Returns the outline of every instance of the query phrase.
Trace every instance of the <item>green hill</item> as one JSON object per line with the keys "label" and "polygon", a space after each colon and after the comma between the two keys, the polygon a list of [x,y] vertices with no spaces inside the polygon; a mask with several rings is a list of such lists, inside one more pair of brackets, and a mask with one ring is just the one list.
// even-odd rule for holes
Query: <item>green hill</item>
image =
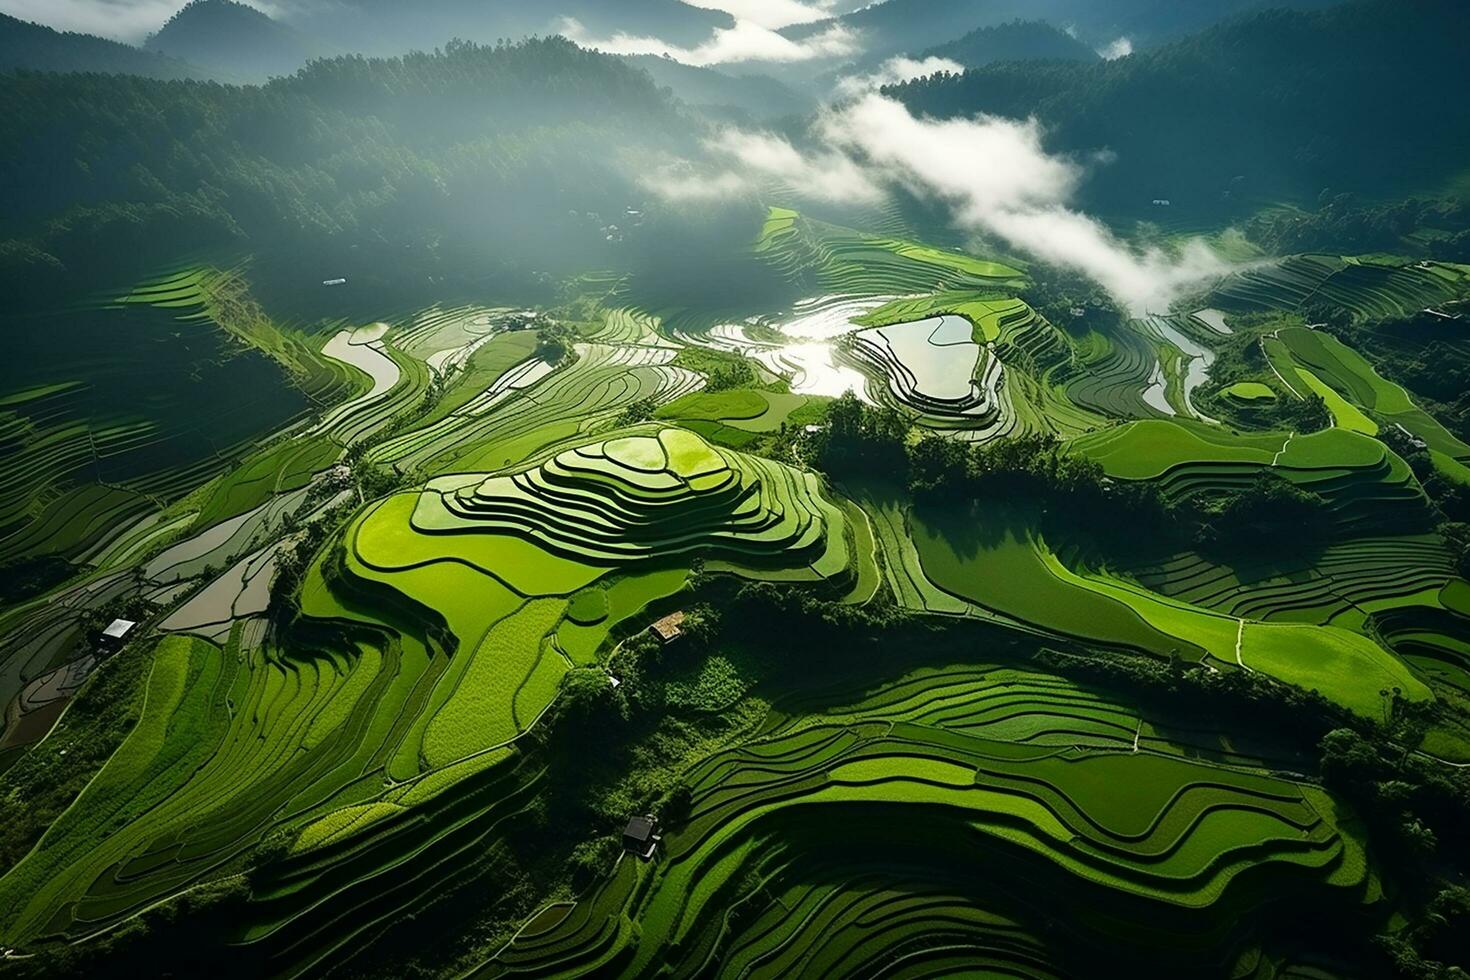
{"label": "green hill", "polygon": [[1470,160],[1470,105],[1452,95],[1470,85],[1470,20],[1456,0],[1420,0],[1408,15],[1401,3],[1373,0],[1313,12],[1269,11],[1219,26],[1189,39],[1112,62],[1088,64],[997,63],[958,77],[922,79],[897,89],[897,95],[914,110],[945,117],[987,112],[1014,117],[1036,116],[1048,125],[1050,149],[1075,152],[1111,149],[1119,162],[1094,173],[1087,187],[1091,206],[1118,212],[1145,210],[1153,199],[1167,199],[1194,214],[1226,212],[1268,199],[1316,197],[1324,187],[1383,195],[1443,180]]}
{"label": "green hill", "polygon": [[321,52],[318,44],[252,7],[229,0],[191,0],[146,42],[149,50],[202,65],[227,78],[244,81],[260,81],[270,76],[291,74]]}
{"label": "green hill", "polygon": [[714,69],[687,65],[666,57],[642,55],[626,58],[630,63],[648,72],[657,84],[669,88],[682,102],[708,110],[734,110],[758,119],[800,114],[811,110],[815,104],[812,99],[770,76],[761,74],[735,75]]}
{"label": "green hill", "polygon": [[920,57],[938,57],[950,59],[971,69],[1001,61],[1054,60],[1093,62],[1099,60],[1096,52],[1073,36],[1049,24],[1031,21],[1015,21],[1008,24],[980,28],[952,41],[929,48],[921,53]]}
{"label": "green hill", "polygon": [[203,77],[204,72],[180,60],[88,34],[59,31],[0,13],[0,71],[25,70],[56,72],[87,72],[126,74],[162,79],[182,79]]}

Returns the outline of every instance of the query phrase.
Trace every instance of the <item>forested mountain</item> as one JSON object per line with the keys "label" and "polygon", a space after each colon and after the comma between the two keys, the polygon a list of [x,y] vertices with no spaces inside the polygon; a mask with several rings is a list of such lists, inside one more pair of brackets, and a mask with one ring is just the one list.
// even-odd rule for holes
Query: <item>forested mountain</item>
{"label": "forested mountain", "polygon": [[864,52],[862,63],[874,62],[891,55],[914,52],[950,41],[982,26],[994,25],[1024,14],[1026,5],[1018,0],[889,0],[834,19],[790,26],[780,33],[792,39],[802,39],[818,35],[838,25],[855,34],[862,41]]}
{"label": "forested mountain", "polygon": [[484,43],[558,32],[565,18],[574,18],[594,34],[604,36],[618,32],[659,37],[674,45],[693,46],[707,40],[715,29],[733,26],[733,18],[723,12],[689,5],[677,0],[421,0],[410,4],[397,0],[344,0],[329,4],[300,0],[289,0],[279,5],[282,21],[342,51],[395,55],[414,48],[430,49],[453,37]]}
{"label": "forested mountain", "polygon": [[1333,4],[1337,0],[1188,0],[1125,0],[1104,4],[1091,0],[885,0],[836,18],[789,27],[781,32],[790,38],[807,38],[839,25],[859,35],[865,44],[865,63],[893,54],[910,53],[947,43],[979,28],[997,26],[1019,19],[1075,26],[1083,40],[1101,45],[1121,35],[1145,43],[1199,30],[1249,11],[1265,8],[1317,8]]}
{"label": "forested mountain", "polygon": [[1189,2],[1174,0],[1131,0],[1118,4],[1101,4],[1087,0],[1058,0],[1063,9],[1053,16],[1083,25],[1092,33],[1102,36],[1117,34],[1145,44],[1161,42],[1210,27],[1224,20],[1270,9],[1308,10],[1329,7],[1343,0],[1193,0]]}
{"label": "forested mountain", "polygon": [[556,38],[490,48],[455,42],[441,52],[376,61],[358,56],[319,61],[296,75],[256,88],[75,75],[20,74],[0,89],[0,137],[11,150],[0,164],[0,178],[13,205],[3,229],[12,240],[0,248],[8,289],[53,294],[72,269],[97,282],[118,269],[187,250],[235,243],[303,258],[317,280],[346,270],[383,267],[423,278],[425,267],[484,276],[604,262],[608,245],[594,214],[627,205],[637,167],[623,156],[634,143],[655,154],[684,124],[645,72]]}
{"label": "forested mountain", "polygon": [[59,31],[0,13],[0,71],[23,69],[39,71],[121,73],[164,79],[198,78],[205,74],[193,66],[172,58],[92,35]]}
{"label": "forested mountain", "polygon": [[778,80],[763,74],[737,75],[714,69],[687,65],[669,58],[652,55],[639,55],[626,58],[630,63],[648,72],[658,85],[669,88],[677,98],[692,106],[717,110],[734,110],[757,120],[804,113],[815,107],[815,100]]}
{"label": "forested mountain", "polygon": [[981,67],[999,61],[1044,60],[1061,60],[1085,62],[1096,62],[1099,57],[1093,49],[1065,32],[1047,23],[1017,20],[1007,24],[980,28],[952,41],[924,50],[919,57],[939,57],[952,60],[968,68]]}
{"label": "forested mountain", "polygon": [[191,0],[147,40],[146,47],[150,50],[208,68],[217,75],[243,81],[260,81],[270,76],[290,74],[321,53],[320,45],[252,7],[230,0]]}
{"label": "forested mountain", "polygon": [[1470,154],[1470,103],[1435,94],[1465,90],[1470,83],[1470,22],[1459,0],[1414,0],[1412,18],[1396,0],[1374,0],[1312,12],[1270,11],[1227,23],[1181,42],[1108,63],[1003,63],[955,76],[921,80],[889,90],[914,109],[938,116],[994,113],[1015,117],[1035,115],[1048,125],[1050,147],[1065,151],[1113,150],[1118,163],[1098,169],[1087,185],[1093,205],[1121,209],[1145,208],[1151,199],[1167,199],[1196,211],[1284,197],[1314,199],[1325,187],[1389,195],[1429,184],[1461,169]]}

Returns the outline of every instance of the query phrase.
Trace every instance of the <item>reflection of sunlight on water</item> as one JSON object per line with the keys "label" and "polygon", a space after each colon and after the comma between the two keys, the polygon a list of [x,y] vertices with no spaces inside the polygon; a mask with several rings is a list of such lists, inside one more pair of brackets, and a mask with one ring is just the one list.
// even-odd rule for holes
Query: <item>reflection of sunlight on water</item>
{"label": "reflection of sunlight on water", "polygon": [[757,359],[770,370],[787,378],[793,393],[836,397],[851,389],[860,397],[867,401],[864,376],[855,369],[836,363],[831,342],[818,341],[799,344],[790,344],[756,353]]}
{"label": "reflection of sunlight on water", "polygon": [[676,334],[680,341],[739,353],[752,358],[771,372],[786,379],[793,393],[837,397],[850,389],[867,401],[865,378],[861,372],[838,362],[833,349],[837,339],[860,328],[851,321],[893,300],[892,296],[853,298],[839,294],[800,300],[786,318],[773,322],[767,321],[757,337],[751,336],[751,328],[759,321],[720,324],[701,334]]}
{"label": "reflection of sunlight on water", "polygon": [[756,356],[769,369],[787,378],[794,393],[837,397],[850,389],[867,401],[865,378],[860,372],[837,362],[833,349],[836,339],[858,328],[851,321],[891,301],[893,296],[854,298],[827,296],[803,300],[794,305],[792,317],[774,325],[775,329],[795,341],[761,350]]}
{"label": "reflection of sunlight on water", "polygon": [[1188,360],[1185,367],[1185,375],[1182,381],[1182,395],[1184,403],[1189,413],[1206,421],[1214,421],[1194,407],[1192,396],[1195,390],[1208,379],[1208,370],[1215,360],[1215,354],[1209,349],[1196,342],[1176,328],[1168,318],[1155,316],[1148,318],[1147,322],[1157,334],[1180,350]]}
{"label": "reflection of sunlight on water", "polygon": [[845,298],[838,295],[803,300],[795,304],[791,318],[776,324],[776,328],[789,337],[816,340],[831,340],[855,329],[852,319],[868,313],[893,300],[892,296],[857,298]]}
{"label": "reflection of sunlight on water", "polygon": [[1177,414],[1166,398],[1166,380],[1162,365],[1156,362],[1154,374],[1149,387],[1142,393],[1144,402],[1170,417]]}

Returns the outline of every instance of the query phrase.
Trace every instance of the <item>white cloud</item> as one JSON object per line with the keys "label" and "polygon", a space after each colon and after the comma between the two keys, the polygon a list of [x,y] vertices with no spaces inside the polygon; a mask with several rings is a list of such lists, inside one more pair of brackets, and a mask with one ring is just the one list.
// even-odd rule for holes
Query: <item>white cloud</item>
{"label": "white cloud", "polygon": [[840,79],[837,85],[837,93],[846,96],[854,96],[870,91],[875,91],[886,85],[898,84],[942,72],[963,73],[965,67],[950,59],[934,56],[930,56],[920,60],[900,56],[889,59],[874,73],[862,76],[848,76]]}
{"label": "white cloud", "polygon": [[857,39],[849,29],[837,24],[798,43],[750,20],[737,20],[733,28],[716,30],[710,40],[694,48],[684,48],[669,44],[658,38],[617,33],[608,38],[597,38],[591,35],[581,23],[572,18],[563,18],[560,27],[561,33],[580,45],[615,54],[641,54],[666,55],[686,64],[700,66],[744,62],[799,62],[822,58],[846,57],[858,51]]}
{"label": "white cloud", "polygon": [[181,5],[175,0],[3,0],[0,4],[0,11],[23,20],[36,22],[60,30],[94,34],[128,42],[139,42],[149,33],[157,30]]}
{"label": "white cloud", "polygon": [[854,104],[824,117],[821,126],[824,139],[866,162],[867,166],[918,194],[947,202],[961,227],[997,235],[1013,246],[1045,261],[1077,269],[1097,281],[1134,314],[1165,311],[1182,290],[1225,272],[1226,266],[1201,242],[1193,242],[1173,256],[1155,248],[1138,253],[1119,240],[1100,222],[1067,206],[1084,174],[1081,166],[1045,152],[1040,124],[987,116],[939,121],[913,116],[900,102],[870,94]]}
{"label": "white cloud", "polygon": [[1097,54],[1106,60],[1114,60],[1132,55],[1134,49],[1130,38],[1122,36],[1097,50]]}
{"label": "white cloud", "polygon": [[860,164],[842,152],[834,150],[800,152],[787,140],[777,135],[728,129],[706,143],[707,151],[760,176],[784,180],[809,198],[840,204],[872,204],[883,200],[884,192]]}
{"label": "white cloud", "polygon": [[643,179],[645,187],[667,199],[682,202],[720,199],[752,191],[760,178],[783,181],[807,198],[838,204],[879,203],[885,194],[858,163],[837,150],[798,151],[787,139],[774,134],[729,128],[703,142],[710,161],[724,168],[703,174],[687,161],[678,161]]}
{"label": "white cloud", "polygon": [[1226,272],[1228,267],[1201,241],[1192,241],[1176,252],[1131,249],[1098,221],[1068,206],[1086,172],[1078,163],[1045,151],[1042,127],[1034,120],[1021,121],[990,116],[945,120],[915,117],[900,103],[870,92],[851,104],[825,112],[814,129],[815,150],[803,152],[784,139],[770,134],[727,131],[706,144],[716,175],[708,181],[730,189],[740,179],[780,179],[811,198],[844,203],[873,203],[887,186],[902,186],[916,195],[947,204],[958,227],[997,237],[1040,260],[1080,271],[1096,281],[1133,314],[1165,311],[1182,292]]}
{"label": "white cloud", "polygon": [[686,161],[679,161],[640,178],[643,185],[667,200],[679,203],[686,203],[727,199],[750,192],[752,188],[751,179],[732,170],[710,176],[699,173]]}
{"label": "white cloud", "polygon": [[773,31],[792,25],[809,23],[823,19],[829,16],[826,10],[814,4],[793,0],[685,0],[692,5],[703,8],[723,11],[732,15],[738,20],[747,20]]}

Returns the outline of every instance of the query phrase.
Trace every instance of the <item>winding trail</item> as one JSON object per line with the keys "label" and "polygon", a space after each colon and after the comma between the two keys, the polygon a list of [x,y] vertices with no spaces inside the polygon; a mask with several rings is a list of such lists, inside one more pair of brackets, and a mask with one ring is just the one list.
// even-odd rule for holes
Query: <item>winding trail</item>
{"label": "winding trail", "polygon": [[1237,637],[1235,647],[1235,654],[1238,666],[1248,671],[1255,672],[1248,665],[1244,664],[1242,657],[1243,636],[1245,623],[1245,620],[1242,618],[1238,620],[1238,626]]}
{"label": "winding trail", "polygon": [[[1260,345],[1262,354],[1273,373],[1282,384],[1299,400],[1304,397],[1280,372],[1276,367],[1265,350],[1264,343],[1264,336],[1258,340]],[[1275,339],[1276,333],[1269,335]]]}
{"label": "winding trail", "polygon": [[1274,468],[1278,465],[1281,458],[1286,452],[1295,435],[1294,431],[1293,433],[1289,433],[1282,447],[1273,457],[1270,466]]}

